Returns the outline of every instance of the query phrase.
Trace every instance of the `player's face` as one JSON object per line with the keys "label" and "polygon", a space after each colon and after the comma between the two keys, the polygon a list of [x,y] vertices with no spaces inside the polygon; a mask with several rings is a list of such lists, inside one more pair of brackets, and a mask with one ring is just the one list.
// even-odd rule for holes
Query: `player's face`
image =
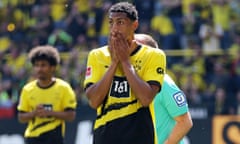
{"label": "player's face", "polygon": [[132,35],[135,31],[137,27],[137,21],[132,21],[128,18],[126,13],[120,12],[112,12],[114,13],[110,13],[109,18],[109,23],[111,35],[114,35],[114,33],[118,32],[122,34],[122,35],[128,39],[131,38]]}
{"label": "player's face", "polygon": [[35,62],[33,66],[34,68],[34,72],[36,77],[40,80],[48,80],[52,78],[52,75],[55,69],[55,66],[51,66],[48,62],[49,61],[43,60],[39,60]]}

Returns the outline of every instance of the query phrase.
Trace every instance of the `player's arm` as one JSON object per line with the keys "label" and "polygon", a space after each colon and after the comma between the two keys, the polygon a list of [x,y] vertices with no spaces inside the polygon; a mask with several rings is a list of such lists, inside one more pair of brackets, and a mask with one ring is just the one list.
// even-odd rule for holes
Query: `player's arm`
{"label": "player's arm", "polygon": [[22,123],[26,123],[31,120],[35,117],[35,112],[33,111],[34,112],[29,112],[19,111],[18,114],[18,121]]}
{"label": "player's arm", "polygon": [[47,114],[45,113],[47,113],[46,110],[45,110],[43,105],[40,104],[36,106],[35,110],[34,110],[30,112],[22,111],[20,110],[18,114],[18,118],[21,123],[25,123],[28,122],[36,117],[46,117]]}
{"label": "player's arm", "polygon": [[188,112],[184,114],[176,117],[174,118],[176,122],[176,124],[172,131],[167,139],[164,144],[175,144],[179,142],[190,130],[192,128],[193,124],[190,113]]}
{"label": "player's arm", "polygon": [[[116,57],[116,53],[113,48],[114,47],[113,42],[111,39],[113,37],[110,35],[109,37],[108,46],[111,57],[111,64],[106,72],[100,80],[93,84],[87,85],[85,90],[87,97],[89,101],[89,104],[92,108],[97,109],[103,102],[106,96],[108,95],[111,85],[114,75],[118,66],[119,62],[118,58]],[[96,63],[97,60],[92,57],[92,53],[89,54],[88,65],[92,63]],[[97,69],[96,67],[95,69]]]}
{"label": "player's arm", "polygon": [[[111,57],[111,63],[106,72],[103,76],[99,76],[102,78],[97,78],[97,82],[95,83],[90,83],[86,84],[85,89],[86,95],[89,101],[89,104],[92,108],[97,109],[103,102],[105,98],[108,94],[112,81],[113,78],[118,65],[118,61],[116,57],[117,56],[113,54],[113,50],[112,48],[113,46],[111,41],[109,38],[109,49]],[[88,66],[90,65],[93,67],[90,69],[90,73],[92,77],[98,75],[98,65],[94,65],[96,62],[97,61],[94,55],[95,55],[94,52],[90,52],[88,58]]]}
{"label": "player's arm", "polygon": [[[74,120],[76,116],[76,110],[75,112],[77,105],[77,101],[76,96],[72,88],[68,83],[68,86],[62,88],[62,92],[64,95],[62,99],[61,100],[62,109],[64,110],[54,110],[56,111],[51,110],[47,111],[48,113],[46,114],[48,118],[49,117],[54,117],[58,119],[64,120],[65,121],[69,121],[69,122]],[[48,110],[47,108],[46,110]]]}
{"label": "player's arm", "polygon": [[50,111],[48,111],[47,109],[46,114],[45,116],[47,117],[51,116],[49,117],[54,117],[58,119],[63,119],[61,120],[69,121],[69,122],[74,120],[76,115],[76,114],[75,110],[71,108],[68,108],[63,111],[62,112]]}
{"label": "player's arm", "polygon": [[123,70],[131,89],[140,102],[143,106],[148,106],[152,101],[155,96],[160,89],[160,87],[156,85],[151,85],[149,84],[145,81],[140,78],[135,71],[134,67],[133,66],[130,61],[130,54],[134,47],[136,47],[136,41],[132,41],[132,42],[129,46],[128,44],[123,36],[124,35],[118,34],[116,35],[117,39],[115,42],[115,46],[116,54],[121,64]]}
{"label": "player's arm", "polygon": [[31,112],[27,112],[19,111],[18,116],[18,118],[19,122],[23,123],[27,123],[28,122],[36,117],[43,117],[41,118],[49,117],[53,117],[64,120],[69,121],[71,121],[75,119],[75,117],[76,113],[74,109],[68,108],[70,109],[66,109],[62,112],[58,112],[50,110],[46,110],[42,105],[38,105],[36,109],[37,110],[35,110]]}
{"label": "player's arm", "polygon": [[130,63],[129,61],[126,61],[121,63],[123,68],[123,70],[126,76],[130,86],[133,92],[136,96],[140,102],[143,106],[148,106],[150,104],[157,93],[158,92],[159,92],[160,87],[156,85],[151,85],[144,81],[138,76],[133,67]]}
{"label": "player's arm", "polygon": [[87,86],[86,91],[85,89],[86,95],[89,101],[89,105],[93,108],[95,109],[101,105],[104,99],[107,95],[109,91],[113,77],[117,67],[117,64],[114,64],[110,65],[107,71],[104,75],[101,80],[96,83],[92,84],[88,87]]}
{"label": "player's arm", "polygon": [[17,107],[18,112],[17,117],[18,115],[18,121],[21,123],[26,123],[33,119],[35,116],[35,111],[31,111],[30,108],[27,98],[28,96],[28,91],[26,91],[25,86],[22,90],[20,97],[18,106]]}

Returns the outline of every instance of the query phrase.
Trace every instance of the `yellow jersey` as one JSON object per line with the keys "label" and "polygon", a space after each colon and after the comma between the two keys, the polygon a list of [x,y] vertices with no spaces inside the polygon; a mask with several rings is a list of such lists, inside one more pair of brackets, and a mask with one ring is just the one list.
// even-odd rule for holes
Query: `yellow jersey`
{"label": "yellow jersey", "polygon": [[[94,126],[94,142],[98,141],[98,144],[102,143],[106,144],[114,142],[116,144],[120,138],[122,140],[118,143],[127,143],[131,142],[131,144],[142,144],[146,143],[151,144],[154,140],[154,132],[151,115],[148,107],[143,107],[132,91],[129,85],[125,75],[120,67],[118,67],[115,73],[108,95],[105,99],[103,103],[97,109],[97,117]],[[139,45],[137,49],[131,54],[130,60],[138,76],[143,80],[151,84],[158,85],[160,88],[163,81],[163,76],[165,72],[166,62],[166,57],[163,51],[159,49],[154,49],[145,45]],[[85,88],[92,84],[97,83],[103,76],[106,72],[111,63],[111,57],[109,51],[108,46],[103,46],[103,47],[90,51],[88,58],[86,74],[84,84]],[[134,139],[138,138],[137,143]]]}
{"label": "yellow jersey", "polygon": [[[77,103],[75,94],[73,90],[70,85],[66,82],[60,79],[56,78],[56,80],[54,84],[47,88],[40,88],[37,84],[37,80],[32,81],[25,85],[22,90],[19,103],[17,109],[22,112],[31,112],[35,109],[37,105],[42,104],[47,108],[52,110],[55,111],[63,111],[68,108],[72,109],[76,109]],[[26,137],[36,137],[44,133],[54,129],[59,126],[62,126],[62,134],[64,137],[65,128],[65,124],[64,120],[53,118],[55,117],[50,117],[44,118],[36,117],[29,122],[24,135]]]}

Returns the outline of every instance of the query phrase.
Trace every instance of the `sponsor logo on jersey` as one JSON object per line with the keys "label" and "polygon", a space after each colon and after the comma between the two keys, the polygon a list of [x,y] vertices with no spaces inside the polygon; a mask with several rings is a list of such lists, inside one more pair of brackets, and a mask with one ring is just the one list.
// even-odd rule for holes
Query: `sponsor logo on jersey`
{"label": "sponsor logo on jersey", "polygon": [[156,70],[157,73],[160,74],[164,74],[164,69],[160,67],[159,66]]}
{"label": "sponsor logo on jersey", "polygon": [[110,95],[113,97],[121,98],[125,98],[130,97],[130,87],[127,81],[126,77],[122,77],[114,76],[113,81],[110,92]]}
{"label": "sponsor logo on jersey", "polygon": [[186,103],[185,95],[181,92],[180,91],[176,93],[173,95],[173,97],[176,103],[179,107],[184,106]]}

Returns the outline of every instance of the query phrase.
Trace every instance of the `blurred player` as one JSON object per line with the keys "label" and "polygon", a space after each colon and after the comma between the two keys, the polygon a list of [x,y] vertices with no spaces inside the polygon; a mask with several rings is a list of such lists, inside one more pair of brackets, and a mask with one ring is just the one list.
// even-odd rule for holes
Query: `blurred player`
{"label": "blurred player", "polygon": [[54,77],[54,73],[58,64],[60,60],[59,54],[56,48],[49,46],[39,46],[32,49],[29,54],[29,58],[33,66],[33,69],[35,73],[36,80],[30,82],[24,86],[22,90],[18,107],[18,118],[21,123],[28,123],[26,130],[24,135],[26,144],[64,144],[65,121],[71,121],[75,119],[76,99],[75,95],[73,90],[68,83],[58,78]]}
{"label": "blurred player", "polygon": [[[174,82],[168,74],[165,74],[163,83],[161,91],[157,94],[152,103],[151,108],[152,111],[154,124],[157,137],[157,144],[184,144],[183,139],[183,138],[190,130],[193,125],[192,120],[190,114],[188,110],[188,106],[187,101],[184,94]],[[158,48],[158,44],[157,43],[150,35],[142,34],[135,34],[135,38],[138,42],[143,44],[148,45],[154,48]]]}
{"label": "blurred player", "polygon": [[149,106],[155,96],[160,90],[166,65],[166,58],[164,52],[159,49],[154,49],[148,46],[137,45],[133,35],[138,27],[138,14],[135,7],[131,3],[125,2],[120,2],[111,6],[109,10],[109,17],[110,33],[108,45],[94,49],[89,53],[88,58],[87,69],[84,83],[85,91],[91,107],[97,109],[97,115],[94,126],[94,133],[93,138],[94,144],[154,144],[154,128]]}

